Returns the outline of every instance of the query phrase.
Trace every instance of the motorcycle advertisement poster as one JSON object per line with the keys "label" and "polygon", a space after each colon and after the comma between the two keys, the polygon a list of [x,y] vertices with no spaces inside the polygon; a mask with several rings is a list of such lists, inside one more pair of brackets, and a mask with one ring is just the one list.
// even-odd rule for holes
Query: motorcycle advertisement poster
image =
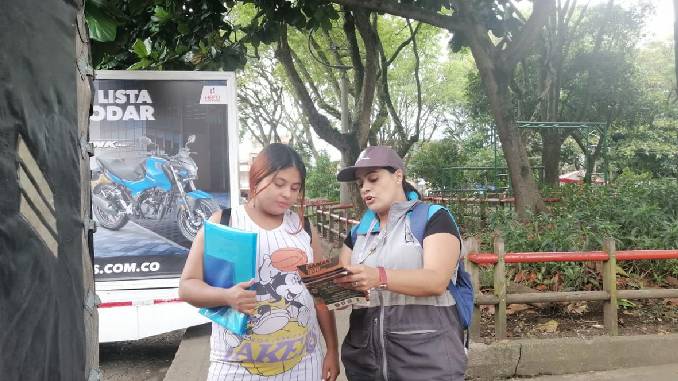
{"label": "motorcycle advertisement poster", "polygon": [[97,281],[161,278],[175,278],[179,276],[194,237],[212,213],[238,201],[238,176],[235,83],[234,74],[229,72],[179,72],[99,71],[94,82],[93,108],[90,118],[90,140],[95,152],[90,162],[93,217],[98,227],[94,235],[94,270]]}

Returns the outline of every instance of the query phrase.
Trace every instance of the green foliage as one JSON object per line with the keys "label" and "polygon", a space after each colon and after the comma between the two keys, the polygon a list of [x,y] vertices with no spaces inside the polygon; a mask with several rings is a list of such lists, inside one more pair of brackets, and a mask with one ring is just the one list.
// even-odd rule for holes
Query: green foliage
{"label": "green foliage", "polygon": [[445,139],[439,141],[422,143],[412,154],[408,163],[408,177],[412,179],[418,177],[425,179],[432,188],[437,189],[447,189],[451,187],[456,187],[463,181],[461,172],[456,172],[444,169],[454,166],[461,165],[465,160],[462,148],[459,144],[451,139]]}
{"label": "green foliage", "polygon": [[[562,202],[555,205],[549,214],[532,215],[526,222],[519,222],[516,215],[508,209],[499,210],[490,216],[488,228],[480,234],[485,245],[489,245],[495,230],[501,231],[504,237],[507,252],[572,251],[591,251],[602,250],[603,241],[609,237],[615,238],[617,250],[632,249],[678,249],[678,200],[675,196],[678,192],[678,181],[674,179],[652,179],[650,175],[626,172],[608,186],[582,186],[574,185],[562,187]],[[568,287],[581,289],[584,284],[597,284],[597,274],[580,263],[552,263],[554,264],[520,265],[519,269],[529,269],[536,272],[545,279],[555,276],[564,277],[564,284]],[[678,276],[678,260],[673,260],[619,262],[623,269],[634,274],[648,274],[659,282],[666,276]]]}
{"label": "green foliage", "polygon": [[86,3],[86,20],[89,27],[90,36],[94,41],[103,42],[110,42],[116,40],[117,30],[117,22],[104,11],[101,6],[106,6],[101,1],[89,0]]}
{"label": "green foliage", "polygon": [[674,70],[675,64],[671,40],[653,42],[643,47],[639,52],[636,64],[639,75],[637,86],[641,88],[645,102],[641,110],[624,125],[617,126],[611,134],[610,145],[610,156],[614,172],[627,167],[639,172],[649,172],[655,177],[678,177],[678,131],[677,127],[678,111],[676,104],[675,77]]}
{"label": "green foliage", "polygon": [[230,40],[235,27],[226,18],[228,9],[223,1],[209,0],[177,2],[173,0],[91,0],[86,3],[85,11],[93,41],[92,45],[93,63],[97,69],[105,69],[206,70],[230,70],[242,67],[245,62],[245,52],[243,46]]}
{"label": "green foliage", "polygon": [[331,161],[329,155],[323,150],[319,155],[314,166],[308,166],[306,182],[306,197],[311,199],[316,198],[325,198],[334,201],[339,201],[339,187],[336,179],[337,167],[337,163]]}

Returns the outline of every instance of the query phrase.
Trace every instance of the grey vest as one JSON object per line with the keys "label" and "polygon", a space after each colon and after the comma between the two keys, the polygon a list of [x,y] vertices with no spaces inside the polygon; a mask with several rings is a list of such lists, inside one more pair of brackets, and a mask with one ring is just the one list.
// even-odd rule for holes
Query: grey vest
{"label": "grey vest", "polygon": [[[415,297],[384,290],[371,290],[369,304],[354,307],[350,317],[350,328],[342,347],[342,357],[349,380],[463,380],[466,362],[463,340],[463,329],[456,312],[455,301],[447,289],[441,296]],[[385,231],[374,234],[358,234],[351,256],[352,264],[362,263],[372,267],[382,266],[387,269],[419,269],[423,267],[423,248],[412,234],[407,214],[418,200],[396,203],[391,207]]]}

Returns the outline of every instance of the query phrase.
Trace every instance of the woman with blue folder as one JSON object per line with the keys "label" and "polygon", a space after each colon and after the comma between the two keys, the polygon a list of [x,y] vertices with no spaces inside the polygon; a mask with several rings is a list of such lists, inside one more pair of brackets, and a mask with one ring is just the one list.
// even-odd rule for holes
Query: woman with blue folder
{"label": "woman with blue folder", "polygon": [[[250,169],[250,198],[246,204],[216,212],[209,220],[214,223],[228,225],[237,229],[257,233],[256,274],[255,279],[237,284],[227,289],[209,286],[204,280],[203,268],[204,246],[204,231],[199,233],[193,243],[181,279],[179,293],[181,298],[196,307],[211,307],[226,306],[249,315],[249,321],[244,335],[239,335],[217,324],[212,324],[209,381],[240,379],[249,380],[335,380],[339,372],[337,335],[334,315],[323,305],[315,305],[313,298],[303,284],[295,270],[298,265],[313,262],[320,249],[318,234],[300,214],[293,213],[289,208],[304,197],[305,167],[299,155],[287,145],[271,144],[256,157]],[[328,348],[323,356],[320,341],[321,333]]]}

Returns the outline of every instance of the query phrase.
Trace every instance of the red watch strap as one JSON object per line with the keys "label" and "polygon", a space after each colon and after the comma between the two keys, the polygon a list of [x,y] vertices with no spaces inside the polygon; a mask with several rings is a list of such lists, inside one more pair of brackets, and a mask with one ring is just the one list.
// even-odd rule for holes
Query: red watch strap
{"label": "red watch strap", "polygon": [[386,288],[387,286],[387,277],[386,270],[384,269],[385,268],[380,266],[378,267],[377,268],[379,273],[379,277],[380,287],[382,288]]}

